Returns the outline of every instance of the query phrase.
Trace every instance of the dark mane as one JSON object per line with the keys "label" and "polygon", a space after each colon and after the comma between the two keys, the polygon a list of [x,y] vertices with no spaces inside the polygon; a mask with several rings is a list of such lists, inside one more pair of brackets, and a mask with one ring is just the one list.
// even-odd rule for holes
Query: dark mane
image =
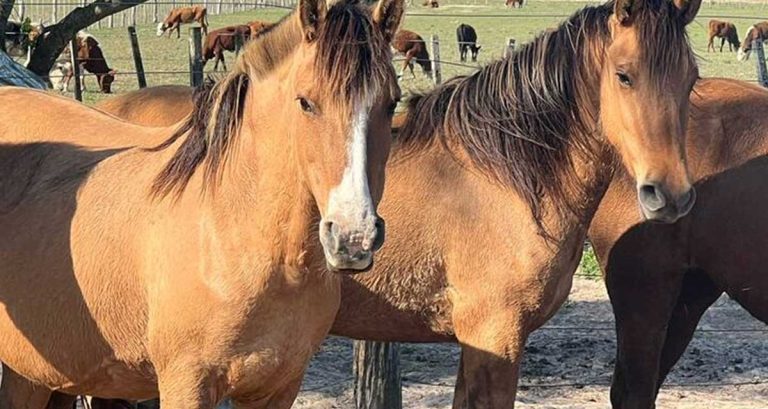
{"label": "dark mane", "polygon": [[[168,148],[184,136],[183,141],[174,155],[155,180],[151,191],[157,195],[180,194],[199,167],[205,163],[204,181],[207,185],[215,184],[220,177],[222,168],[237,140],[243,118],[245,99],[252,79],[263,78],[293,53],[303,40],[303,33],[295,10],[250,43],[237,61],[234,69],[219,81],[208,81],[195,91],[193,111],[188,118],[170,138],[151,150],[156,151]],[[317,48],[315,66],[324,88],[339,104],[351,104],[369,95],[388,91],[394,95],[397,91],[388,47],[382,33],[374,27],[371,17],[371,10],[356,0],[341,0],[329,8],[321,22],[315,43]]]}
{"label": "dark mane", "polygon": [[[599,79],[604,51],[611,41],[609,18],[613,12],[613,1],[603,5],[580,10],[554,30],[546,31],[507,58],[493,62],[472,75],[455,78],[422,95],[417,95],[410,100],[407,118],[396,138],[400,152],[407,154],[437,141],[447,147],[457,147],[465,152],[475,166],[498,182],[515,189],[528,204],[535,219],[541,228],[543,197],[549,198],[556,212],[580,214],[579,204],[568,200],[571,195],[585,192],[586,187],[575,173],[574,158],[594,159],[601,150],[598,144],[599,126]],[[688,46],[681,47],[687,40],[683,23],[675,27],[658,21],[678,21],[678,10],[669,0],[649,0],[638,17],[639,40],[649,53],[642,58],[652,67],[651,75],[660,79],[683,58],[693,58]]]}

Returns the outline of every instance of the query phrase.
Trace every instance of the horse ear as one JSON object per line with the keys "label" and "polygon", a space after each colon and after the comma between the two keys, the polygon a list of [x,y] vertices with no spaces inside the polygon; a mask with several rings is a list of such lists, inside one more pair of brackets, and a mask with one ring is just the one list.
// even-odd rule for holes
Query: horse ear
{"label": "horse ear", "polygon": [[326,0],[300,0],[299,7],[299,16],[304,37],[307,42],[313,42],[317,37],[321,22],[325,15],[326,9]]}
{"label": "horse ear", "polygon": [[687,25],[693,21],[700,8],[702,0],[674,0],[674,4],[680,11],[680,16],[684,24]]}
{"label": "horse ear", "polygon": [[404,0],[379,0],[373,14],[373,22],[378,25],[382,32],[387,43],[391,42],[400,25],[404,13],[405,7]]}
{"label": "horse ear", "polygon": [[614,7],[614,14],[619,23],[625,26],[631,25],[634,16],[635,16],[639,9],[642,1],[640,0],[616,0]]}

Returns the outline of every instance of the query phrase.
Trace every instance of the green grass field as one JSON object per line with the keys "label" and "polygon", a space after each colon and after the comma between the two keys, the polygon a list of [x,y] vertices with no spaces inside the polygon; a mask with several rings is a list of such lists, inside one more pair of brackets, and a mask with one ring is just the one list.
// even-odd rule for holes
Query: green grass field
{"label": "green grass field", "polygon": [[[455,37],[455,27],[461,23],[468,23],[475,27],[478,33],[478,43],[483,46],[478,63],[483,64],[501,57],[507,39],[513,37],[519,43],[528,41],[543,29],[556,26],[563,18],[556,16],[569,14],[589,3],[585,2],[557,2],[533,0],[523,9],[510,9],[504,7],[501,0],[495,0],[492,5],[460,5],[443,1],[440,9],[431,9],[418,6],[410,7],[403,27],[418,32],[428,41],[434,33],[441,39],[441,60],[446,62],[442,65],[444,79],[471,72],[474,68],[457,66],[449,64],[459,60]],[[754,59],[744,63],[737,62],[734,53],[706,53],[706,25],[709,18],[743,16],[738,19],[730,18],[738,26],[740,37],[750,24],[768,17],[768,4],[738,5],[716,5],[704,4],[699,17],[688,30],[699,58],[702,76],[725,76],[754,81],[756,71]],[[149,85],[188,84],[188,53],[189,45],[185,28],[181,39],[156,38],[154,25],[144,25],[137,28]],[[113,90],[118,93],[136,89],[137,85],[135,75],[130,74],[134,69],[126,28],[90,30],[100,41],[111,66],[124,74],[118,76]],[[283,9],[267,8],[232,14],[210,16],[210,24],[212,28],[235,24],[257,19],[275,21],[287,12]],[[400,84],[405,91],[430,88],[431,83],[418,71],[415,79],[406,74]],[[93,78],[87,78],[92,85],[84,97],[88,104],[105,97],[97,92]],[[213,63],[209,63],[206,68],[211,71]],[[488,15],[497,15],[505,17],[482,17]]]}
{"label": "green grass field", "polygon": [[[462,5],[442,0],[440,9],[430,9],[419,6],[410,7],[403,27],[418,32],[428,41],[434,33],[441,39],[441,60],[446,62],[443,66],[443,79],[472,72],[473,68],[450,65],[459,61],[454,31],[459,23],[467,23],[475,27],[478,33],[478,43],[483,46],[479,60],[480,65],[501,57],[507,38],[515,38],[519,44],[528,41],[544,29],[556,26],[567,15],[588,4],[587,2],[557,2],[533,0],[523,9],[504,8],[502,0],[495,0],[492,5]],[[753,81],[756,77],[755,58],[743,63],[737,61],[734,53],[719,53],[707,53],[706,48],[706,36],[707,22],[712,18],[722,18],[733,21],[738,28],[740,38],[748,26],[754,22],[768,18],[768,2],[753,4],[714,4],[707,2],[702,8],[697,19],[689,28],[690,38],[699,58],[701,75],[706,77],[721,76]],[[180,39],[156,38],[154,26],[145,25],[137,27],[149,86],[165,84],[189,84],[188,55],[189,46],[186,27]],[[135,71],[126,28],[90,30],[101,42],[108,62],[120,72],[126,73]],[[288,10],[268,8],[233,14],[210,16],[210,28],[241,23],[256,19],[272,21],[279,19]],[[427,89],[433,85],[418,69],[415,80],[408,72],[401,81],[403,91]],[[599,269],[591,248],[587,247],[581,266],[581,274],[599,277]],[[123,93],[137,88],[136,76],[132,74],[119,75],[113,87],[114,92]],[[84,95],[85,103],[92,103],[106,96],[96,92],[95,79],[89,76],[90,89]],[[504,17],[482,17],[485,15],[498,15]],[[206,70],[211,70],[213,64],[209,63]]]}

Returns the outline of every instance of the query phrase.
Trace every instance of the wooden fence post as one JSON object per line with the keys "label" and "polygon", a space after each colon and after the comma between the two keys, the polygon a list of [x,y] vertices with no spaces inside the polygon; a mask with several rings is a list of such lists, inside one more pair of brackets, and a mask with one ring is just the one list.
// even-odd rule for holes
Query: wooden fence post
{"label": "wooden fence post", "polygon": [[143,64],[137,35],[136,31],[135,26],[129,26],[128,29],[129,36],[132,50],[139,88],[144,88],[147,86]]}
{"label": "wooden fence post", "polygon": [[402,409],[402,396],[399,363],[399,343],[364,341],[354,341],[354,359],[353,363],[354,381],[354,395],[357,409]]}
{"label": "wooden fence post", "polygon": [[129,25],[135,27],[136,23],[136,12],[137,6],[133,6],[131,9],[131,13]]}
{"label": "wooden fence post", "polygon": [[764,87],[768,87],[768,71],[766,68],[766,62],[762,39],[758,39],[753,41],[753,47],[756,51],[757,69],[757,78],[759,83]]}
{"label": "wooden fence post", "polygon": [[222,6],[222,0],[217,0],[216,9],[216,13],[217,15],[221,14]]}
{"label": "wooden fence post", "polygon": [[77,58],[78,51],[77,42],[77,32],[70,41],[71,58],[72,66],[72,71],[74,83],[74,96],[77,101],[82,101],[82,96],[81,81],[80,74],[81,74],[79,62]]}
{"label": "wooden fence post", "polygon": [[436,85],[438,85],[442,82],[441,79],[440,53],[439,50],[439,37],[436,33],[432,37],[432,66],[433,78]]}
{"label": "wooden fence post", "polygon": [[20,21],[24,21],[25,19],[26,13],[25,4],[24,0],[19,0],[19,7],[20,17]]}
{"label": "wooden fence post", "polygon": [[159,22],[158,11],[158,0],[154,0],[153,5],[153,23],[156,24]]}
{"label": "wooden fence post", "polygon": [[53,0],[52,5],[52,21],[55,25],[56,22],[58,22],[58,0]]}
{"label": "wooden fence post", "polygon": [[190,86],[197,87],[203,83],[202,45],[201,27],[192,27],[190,30],[190,46],[189,55],[190,77]]}
{"label": "wooden fence post", "polygon": [[506,43],[503,55],[505,58],[513,54],[516,44],[516,39],[509,37]]}

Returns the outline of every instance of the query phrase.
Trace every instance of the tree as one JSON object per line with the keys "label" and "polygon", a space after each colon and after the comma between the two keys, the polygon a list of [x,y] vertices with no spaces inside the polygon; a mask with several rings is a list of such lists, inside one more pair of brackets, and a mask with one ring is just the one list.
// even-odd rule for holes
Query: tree
{"label": "tree", "polygon": [[[77,7],[58,22],[46,28],[44,34],[38,41],[33,51],[27,68],[43,78],[47,77],[56,60],[68,43],[78,31],[86,28],[104,18],[143,3],[148,0],[109,0],[107,1],[95,1],[83,7]],[[6,1],[12,4],[14,0],[2,0],[4,10]],[[0,24],[5,24],[0,20]]]}

